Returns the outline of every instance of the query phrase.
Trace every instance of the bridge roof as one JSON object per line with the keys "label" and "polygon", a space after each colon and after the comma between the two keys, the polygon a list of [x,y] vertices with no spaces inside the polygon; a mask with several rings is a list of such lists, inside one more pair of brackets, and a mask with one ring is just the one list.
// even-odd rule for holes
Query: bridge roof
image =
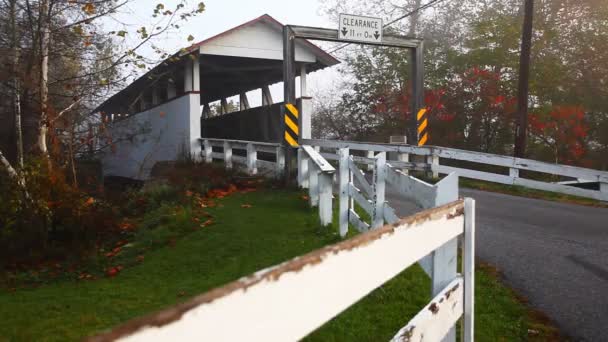
{"label": "bridge roof", "polygon": [[[129,104],[134,103],[146,90],[154,85],[165,88],[169,82],[173,82],[179,90],[183,84],[185,64],[187,59],[197,55],[200,66],[200,83],[201,103],[207,103],[283,81],[282,65],[283,55],[282,24],[270,16],[266,14],[257,18],[183,49],[154,68],[100,105],[94,112],[124,112]],[[337,59],[307,40],[297,39],[295,50],[296,65],[298,69],[304,64],[308,73],[340,63]]]}

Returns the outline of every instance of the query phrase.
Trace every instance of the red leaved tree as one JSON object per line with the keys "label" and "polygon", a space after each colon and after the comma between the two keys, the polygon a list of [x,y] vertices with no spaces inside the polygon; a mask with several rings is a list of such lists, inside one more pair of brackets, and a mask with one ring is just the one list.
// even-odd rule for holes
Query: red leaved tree
{"label": "red leaved tree", "polygon": [[585,139],[588,135],[589,131],[589,127],[585,121],[584,109],[579,106],[554,106],[550,111],[534,113],[529,116],[530,133],[534,141],[542,146],[551,153],[551,159],[557,163],[580,165],[587,164],[584,159],[587,151]]}

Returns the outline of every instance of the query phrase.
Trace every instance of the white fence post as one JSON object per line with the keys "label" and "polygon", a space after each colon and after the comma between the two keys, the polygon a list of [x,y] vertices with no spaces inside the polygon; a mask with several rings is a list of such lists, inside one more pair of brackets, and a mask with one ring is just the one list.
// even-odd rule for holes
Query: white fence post
{"label": "white fence post", "polygon": [[[458,246],[458,239],[454,238],[446,243],[431,254],[431,266],[432,296],[435,296],[457,276]],[[434,208],[457,200],[459,195],[458,186],[458,179],[456,175],[450,175],[436,185],[436,194]],[[454,326],[442,341],[445,342],[456,342],[456,330]]]}
{"label": "white fence post", "polygon": [[519,169],[515,168],[509,168],[509,176],[513,178],[514,179],[519,177]]}
{"label": "white fence post", "polygon": [[257,174],[257,152],[254,145],[252,143],[248,143],[247,146],[247,170],[250,175],[254,175]]}
{"label": "white fence post", "polygon": [[328,173],[322,172],[318,174],[318,181],[319,203],[319,214],[321,226],[325,227],[326,226],[332,223],[332,183],[333,173]]}
{"label": "white fence post", "polygon": [[[366,153],[366,157],[372,159],[373,159],[375,155],[374,151],[367,151]],[[374,169],[374,165],[372,164],[367,164],[367,169],[368,171],[372,171]]]}
{"label": "white fence post", "polygon": [[212,161],[212,146],[209,141],[208,139],[205,139],[203,143],[204,145],[204,159],[206,163],[211,163]]}
{"label": "white fence post", "polygon": [[608,183],[605,183],[600,181],[599,185],[599,189],[601,196],[602,194],[607,201],[608,199]]}
{"label": "white fence post", "polygon": [[232,169],[232,149],[231,145],[228,141],[224,141],[223,146],[224,152],[224,159],[225,165],[227,169]]}
{"label": "white fence post", "polygon": [[313,160],[309,158],[309,166],[308,170],[309,178],[309,203],[312,208],[318,205],[319,198],[319,172],[316,167]]}
{"label": "white fence post", "polygon": [[437,168],[439,164],[439,156],[434,153],[434,150],[431,155],[427,156],[427,164],[429,164],[431,168],[431,172],[428,173],[428,177],[429,176],[433,178],[438,178],[439,176],[438,168]]}
{"label": "white fence post", "polygon": [[464,203],[465,217],[464,237],[462,263],[462,267],[464,287],[464,322],[462,332],[462,341],[466,342],[470,342],[474,341],[474,304],[475,282],[475,200],[470,198],[466,198]]}
{"label": "white fence post", "polygon": [[306,189],[309,186],[308,181],[308,176],[309,158],[307,154],[300,148],[298,150],[298,181],[300,188]]}
{"label": "white fence post", "polygon": [[282,146],[277,146],[275,150],[276,160],[276,178],[280,178],[282,175],[285,169],[285,156],[284,151]]}
{"label": "white fence post", "polygon": [[338,150],[339,160],[339,171],[338,175],[339,191],[339,228],[340,236],[343,237],[348,233],[349,215],[349,194],[348,185],[350,181],[349,162],[349,148],[342,148]]}
{"label": "white fence post", "polygon": [[381,227],[384,223],[384,209],[385,195],[386,165],[386,152],[381,152],[376,155],[375,160],[375,165],[373,177],[373,186],[374,192],[373,205],[373,209],[371,221],[371,228],[374,229]]}

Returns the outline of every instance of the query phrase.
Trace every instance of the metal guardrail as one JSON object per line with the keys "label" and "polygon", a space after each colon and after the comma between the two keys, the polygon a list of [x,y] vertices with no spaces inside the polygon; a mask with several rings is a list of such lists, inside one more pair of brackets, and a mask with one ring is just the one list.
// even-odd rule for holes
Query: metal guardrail
{"label": "metal guardrail", "polygon": [[[401,155],[400,160],[390,161],[393,166],[414,170],[430,170],[434,176],[456,172],[461,177],[511,185],[517,185],[534,189],[561,193],[604,201],[608,201],[608,172],[597,170],[565,165],[549,163],[527,159],[434,146],[427,146],[421,147],[402,144],[383,144],[327,140],[303,139],[303,144],[330,149],[348,148],[352,150],[367,152],[392,152]],[[599,183],[599,190],[583,189],[563,184],[547,182],[520,177],[519,170],[533,171],[563,177],[567,177]],[[441,159],[457,160],[508,168],[508,175],[439,164]],[[410,154],[426,157],[426,163],[405,162]],[[337,160],[338,154],[329,152],[321,152],[327,160]],[[368,157],[357,157],[357,162],[373,165],[373,159]]]}

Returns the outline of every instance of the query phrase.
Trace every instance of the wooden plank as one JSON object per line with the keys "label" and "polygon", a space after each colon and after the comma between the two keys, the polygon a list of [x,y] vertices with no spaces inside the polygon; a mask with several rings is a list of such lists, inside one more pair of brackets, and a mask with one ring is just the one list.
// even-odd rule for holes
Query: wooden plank
{"label": "wooden plank", "polygon": [[370,225],[363,221],[360,217],[354,210],[350,209],[349,208],[348,215],[349,223],[353,225],[358,231],[362,233],[370,230]]}
{"label": "wooden plank", "polygon": [[257,152],[253,144],[249,143],[248,145],[247,143],[247,158],[246,162],[247,166],[247,170],[249,175],[253,175],[257,174]]}
{"label": "wooden plank", "polygon": [[463,278],[457,277],[438,293],[425,308],[420,311],[412,320],[395,335],[391,341],[395,342],[414,341],[440,341],[445,339],[445,337],[462,315],[463,311]]}
{"label": "wooden plank", "polygon": [[361,193],[359,189],[357,189],[354,185],[350,184],[349,185],[349,196],[354,199],[357,204],[359,204],[362,208],[364,210],[371,216],[373,208],[372,207],[372,202],[364,197]]}
{"label": "wooden plank", "polygon": [[608,193],[603,193],[599,191],[584,189],[571,186],[552,183],[548,183],[527,179],[521,178],[517,178],[514,180],[514,184],[530,188],[547,191],[556,192],[562,193],[570,195],[590,198],[603,201],[608,201]]}
{"label": "wooden plank", "polygon": [[225,165],[227,169],[231,169],[233,167],[232,160],[232,151],[231,147],[230,142],[226,141],[223,142],[223,148],[224,158]]}
{"label": "wooden plank", "polygon": [[401,171],[389,166],[387,173],[387,180],[392,186],[391,188],[396,190],[407,199],[415,203],[422,208],[431,208],[435,206],[436,188],[432,185],[411,176],[403,174]]}
{"label": "wooden plank", "polygon": [[227,141],[228,142],[236,143],[240,143],[245,145],[250,142],[255,144],[257,146],[264,146],[277,147],[282,145],[279,143],[272,143],[264,142],[250,141],[242,140],[228,139],[206,138],[198,138],[201,140],[208,140],[213,143],[215,143],[214,147],[215,146],[223,146],[223,142]]}
{"label": "wooden plank", "polygon": [[313,160],[309,159],[309,203],[311,207],[316,207],[318,204],[319,188],[318,184],[319,172],[315,165]]}
{"label": "wooden plank", "polygon": [[276,166],[275,177],[280,179],[285,171],[285,151],[283,147],[281,146],[276,146],[275,149]]}
{"label": "wooden plank", "polygon": [[348,161],[348,166],[353,175],[354,179],[358,182],[357,185],[361,187],[361,191],[362,189],[368,197],[372,197],[373,195],[373,190],[371,186],[365,178],[363,171],[358,168],[354,162],[352,156],[351,156]]}
{"label": "wooden plank", "polygon": [[583,189],[565,185],[544,182],[521,178],[513,178],[508,176],[485,172],[440,165],[436,169],[441,173],[448,173],[455,172],[462,177],[487,181],[511,185],[518,185],[530,188],[552,192],[556,192],[599,200],[608,201],[608,195],[602,195],[602,193],[598,191]]}
{"label": "wooden plank", "polygon": [[382,152],[375,155],[376,162],[373,175],[373,194],[374,194],[372,203],[371,224],[372,229],[376,229],[384,225],[384,216],[385,194],[387,171],[386,156],[386,152]]}
{"label": "wooden plank", "polygon": [[316,166],[317,170],[321,172],[331,172],[331,173],[335,172],[335,168],[326,160],[314,149],[311,146],[303,145],[301,147],[306,153],[311,160]]}
{"label": "wooden plank", "polygon": [[389,204],[385,203],[384,208],[384,213],[385,219],[388,224],[393,224],[399,221],[399,219],[397,215],[395,214],[395,210],[389,206],[387,205]]}
{"label": "wooden plank", "polygon": [[439,165],[435,167],[437,171],[442,174],[447,174],[455,172],[462,177],[481,180],[498,183],[512,185],[514,182],[514,178],[508,176],[485,172],[473,170],[454,167],[447,166],[443,165]]}
{"label": "wooden plank", "polygon": [[608,172],[572,166],[549,163],[528,159],[477,152],[449,148],[439,147],[432,147],[438,156],[442,158],[453,159],[513,168],[540,172],[590,180],[597,181],[603,178],[608,178]]}
{"label": "wooden plank", "polygon": [[[258,341],[291,341],[301,339],[384,283],[391,279],[425,255],[463,232],[464,218],[464,206],[461,200],[445,206],[428,210],[403,219],[397,225],[388,225],[356,236],[352,238],[293,259],[285,263],[263,270],[160,312],[128,323],[103,335],[95,337],[91,341],[151,341],[236,341],[251,340],[252,336]],[[297,310],[297,319],[293,319],[293,310]]]}
{"label": "wooden plank", "polygon": [[298,183],[299,187],[303,189],[307,189],[308,187],[308,171],[309,159],[306,154],[302,149],[298,149],[297,155],[298,157]]}
{"label": "wooden plank", "polygon": [[465,212],[463,252],[462,263],[464,290],[464,318],[461,341],[470,342],[474,341],[474,304],[475,282],[475,218],[476,214],[475,209],[475,200],[470,198],[465,198]]}
{"label": "wooden plank", "polygon": [[332,204],[332,183],[333,173],[319,173],[319,214],[320,222],[323,227],[330,225],[332,222],[332,215],[333,211]]}
{"label": "wooden plank", "polygon": [[335,149],[340,148],[349,148],[350,150],[365,151],[388,152],[409,153],[419,155],[428,155],[432,154],[432,147],[420,147],[411,145],[391,144],[384,144],[370,143],[346,141],[327,140],[315,139],[302,139],[302,144]]}
{"label": "wooden plank", "polygon": [[264,160],[262,160],[258,159],[256,162],[258,168],[263,168],[263,169],[275,171],[276,169],[276,164],[277,163]]}
{"label": "wooden plank", "polygon": [[339,232],[341,237],[343,237],[348,233],[349,215],[349,180],[350,176],[349,167],[349,151],[346,147],[338,150],[339,158],[338,188],[339,194]]}

